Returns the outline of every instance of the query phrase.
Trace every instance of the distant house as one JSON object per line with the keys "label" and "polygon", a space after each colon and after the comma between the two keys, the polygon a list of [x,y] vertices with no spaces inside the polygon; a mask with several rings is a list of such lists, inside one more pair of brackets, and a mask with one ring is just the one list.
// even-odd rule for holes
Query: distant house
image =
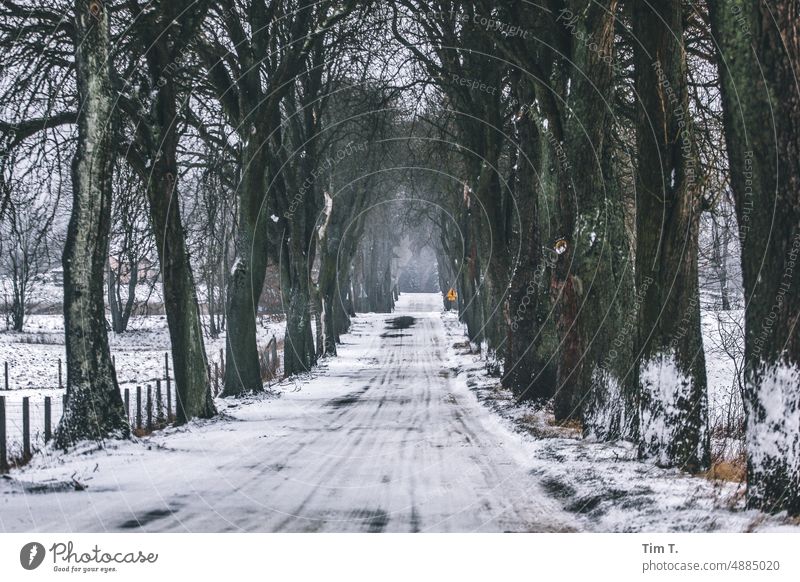
{"label": "distant house", "polygon": [[[155,281],[159,274],[158,264],[146,257],[142,257],[138,262],[137,269],[137,284]],[[119,281],[127,285],[130,279],[130,270],[127,264],[123,264],[120,269],[120,263],[116,257],[109,257],[109,265],[115,272],[119,274]]]}

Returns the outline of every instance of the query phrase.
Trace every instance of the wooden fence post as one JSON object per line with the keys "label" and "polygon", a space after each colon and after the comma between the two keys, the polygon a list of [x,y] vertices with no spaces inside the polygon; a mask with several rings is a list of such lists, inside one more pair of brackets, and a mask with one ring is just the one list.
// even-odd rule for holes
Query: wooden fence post
{"label": "wooden fence post", "polygon": [[4,384],[5,390],[9,390],[9,376],[8,361],[4,362]]}
{"label": "wooden fence post", "polygon": [[44,435],[45,443],[47,443],[51,440],[52,436],[51,419],[52,421],[51,412],[51,396],[46,396],[44,400]]}
{"label": "wooden fence post", "polygon": [[161,380],[156,380],[156,424],[160,426],[164,422],[163,405],[161,384]]}
{"label": "wooden fence post", "polygon": [[141,430],[142,426],[142,395],[141,386],[136,386],[136,428]]}
{"label": "wooden fence post", "polygon": [[165,379],[168,399],[171,391],[171,382],[169,374],[169,354],[165,352]]}
{"label": "wooden fence post", "polygon": [[167,422],[171,422],[173,418],[172,409],[172,398],[170,385],[168,382],[166,386],[167,404]]}
{"label": "wooden fence post", "polygon": [[5,396],[0,396],[0,474],[8,471],[7,447],[6,438],[6,424],[5,401]]}
{"label": "wooden fence post", "polygon": [[147,385],[146,396],[146,427],[148,431],[152,431],[153,427],[153,408],[152,389],[150,385]]}
{"label": "wooden fence post", "polygon": [[62,371],[62,361],[59,357],[58,362],[58,382],[59,388],[63,388]]}
{"label": "wooden fence post", "polygon": [[23,423],[23,456],[24,460],[28,460],[31,456],[30,427],[30,422],[29,397],[23,397],[22,405]]}
{"label": "wooden fence post", "polygon": [[125,387],[124,392],[124,402],[126,413],[126,418],[130,424],[131,415],[130,414],[130,389]]}

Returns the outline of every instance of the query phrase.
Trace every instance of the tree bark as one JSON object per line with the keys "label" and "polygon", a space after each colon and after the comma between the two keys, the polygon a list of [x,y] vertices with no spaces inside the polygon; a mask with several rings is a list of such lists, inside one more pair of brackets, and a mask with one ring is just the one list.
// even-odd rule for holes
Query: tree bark
{"label": "tree bark", "polygon": [[75,10],[77,87],[80,100],[77,149],[72,162],[73,203],[63,257],[64,277],[64,318],[67,373],[66,408],[55,434],[55,445],[64,449],[82,439],[128,438],[130,431],[111,359],[105,324],[103,277],[109,246],[114,138],[114,94],[110,79],[108,16],[103,4],[94,0],[75,0]]}
{"label": "tree bark", "polygon": [[224,396],[234,396],[262,390],[256,333],[256,316],[265,278],[268,260],[267,249],[266,198],[267,187],[265,179],[267,145],[263,142],[265,134],[256,130],[253,135],[246,136],[247,143],[242,161],[242,175],[235,247],[235,260],[228,282],[226,361]]}
{"label": "tree bark", "polygon": [[[555,324],[559,341],[557,383],[554,404],[556,420],[581,420],[586,433],[596,438],[611,439],[629,435],[632,431],[632,390],[628,372],[631,364],[631,338],[624,330],[625,318],[632,296],[632,271],[624,222],[622,192],[614,176],[612,160],[613,151],[609,140],[613,106],[607,99],[613,87],[614,26],[617,0],[607,0],[584,7],[581,2],[571,3],[572,9],[557,13],[555,22],[561,41],[571,47],[571,63],[562,63],[557,57],[554,64],[563,66],[563,73],[552,81],[566,103],[555,102],[547,89],[537,95],[548,124],[541,127],[541,142],[550,159],[543,181],[546,197],[555,203],[557,208],[554,235],[565,239],[566,251],[555,255],[551,283],[551,299],[554,305]],[[554,240],[548,240],[549,253],[555,253]]]}
{"label": "tree bark", "polygon": [[[545,274],[546,270],[545,258],[542,254],[541,232],[539,226],[539,204],[540,188],[537,178],[542,172],[538,133],[534,122],[524,115],[516,124],[517,152],[515,165],[517,169],[510,180],[517,211],[513,219],[519,222],[519,255],[515,257],[508,302],[507,340],[504,352],[503,385],[511,390],[516,398],[522,400],[544,400],[552,396],[552,378],[545,373],[547,366],[539,351],[542,340],[542,327],[539,321],[540,300],[545,297],[548,286]],[[527,81],[516,93],[517,102],[530,104],[534,98]]]}
{"label": "tree bark", "polygon": [[316,364],[316,354],[311,325],[311,297],[309,268],[302,250],[296,246],[302,246],[305,242],[300,232],[303,228],[296,228],[292,240],[284,244],[283,271],[282,282],[284,286],[284,296],[289,300],[284,348],[284,373],[288,376],[309,371]]}
{"label": "tree bark", "polygon": [[212,399],[199,306],[182,222],[177,184],[179,172],[177,160],[178,136],[177,88],[172,69],[179,57],[180,43],[190,41],[208,7],[208,2],[195,3],[192,10],[178,3],[165,4],[146,14],[137,14],[142,26],[138,29],[145,43],[145,53],[151,86],[155,88],[149,117],[137,123],[137,143],[146,162],[143,168],[138,169],[146,185],[150,214],[162,275],[164,303],[170,335],[176,391],[176,423],[182,424],[193,418],[208,418],[217,413]]}
{"label": "tree bark", "polygon": [[800,92],[797,83],[800,72],[800,36],[797,25],[799,17],[797,1],[747,2],[740,0],[721,0],[711,3],[712,30],[720,48],[719,72],[722,84],[724,123],[742,251],[742,266],[745,295],[745,378],[744,395],[748,475],[747,506],[771,512],[786,511],[793,515],[800,514],[800,412],[800,334],[797,327],[800,310],[800,274],[797,267],[800,243]]}
{"label": "tree bark", "polygon": [[640,457],[655,459],[660,466],[677,466],[694,472],[707,468],[710,463],[705,363],[701,331],[697,265],[699,222],[701,210],[696,151],[688,102],[686,53],[684,47],[681,1],[665,0],[657,4],[635,3],[633,12],[636,88],[640,101],[637,124],[637,246],[636,267],[637,291],[640,302],[637,348],[639,354],[640,422]]}

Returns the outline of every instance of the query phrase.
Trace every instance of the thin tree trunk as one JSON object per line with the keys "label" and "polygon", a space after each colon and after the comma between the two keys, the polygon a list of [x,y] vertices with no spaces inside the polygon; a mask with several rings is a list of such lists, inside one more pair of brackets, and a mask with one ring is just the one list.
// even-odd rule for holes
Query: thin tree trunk
{"label": "thin tree trunk", "polygon": [[727,260],[728,256],[728,234],[720,234],[720,228],[717,223],[716,219],[712,219],[712,259],[713,267],[716,272],[720,290],[721,309],[725,311],[731,310],[728,284]]}
{"label": "thin tree trunk", "polygon": [[114,148],[113,112],[114,98],[110,77],[108,18],[103,4],[94,1],[76,0],[75,5],[77,86],[80,100],[77,149],[72,163],[73,203],[63,257],[64,277],[64,318],[67,373],[66,408],[55,434],[55,446],[65,448],[82,439],[128,438],[130,431],[112,363],[106,330],[103,291],[103,275],[108,253],[111,210],[112,176]]}

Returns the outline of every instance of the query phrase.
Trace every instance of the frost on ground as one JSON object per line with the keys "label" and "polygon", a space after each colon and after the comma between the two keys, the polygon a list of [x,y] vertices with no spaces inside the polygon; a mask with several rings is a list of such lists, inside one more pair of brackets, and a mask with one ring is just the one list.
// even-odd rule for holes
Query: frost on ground
{"label": "frost on ground", "polygon": [[48,449],[0,481],[0,531],[305,531],[309,532],[642,531],[701,531],[798,530],[784,519],[741,510],[741,488],[662,469],[636,461],[630,445],[586,442],[572,429],[552,426],[547,412],[517,405],[485,370],[486,362],[471,354],[455,313],[441,313],[439,295],[402,294],[394,314],[359,314],[335,358],[326,359],[312,374],[274,386],[275,393],[240,399],[217,399],[221,417],[161,431],[131,442],[109,443],[103,450],[88,446],[64,456]]}

